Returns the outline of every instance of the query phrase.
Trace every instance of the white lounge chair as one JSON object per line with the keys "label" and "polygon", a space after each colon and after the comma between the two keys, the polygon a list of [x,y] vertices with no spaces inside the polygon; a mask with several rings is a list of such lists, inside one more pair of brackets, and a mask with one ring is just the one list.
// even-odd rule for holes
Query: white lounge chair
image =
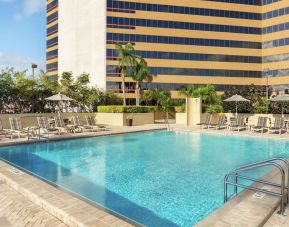
{"label": "white lounge chair", "polygon": [[82,123],[79,116],[72,116],[71,119],[72,125],[73,125],[78,128],[83,132],[86,131],[95,132],[99,130],[99,127],[98,126],[88,125],[88,124],[86,125],[82,124]]}
{"label": "white lounge chair", "polygon": [[281,116],[281,118],[275,118],[274,124],[272,127],[268,127],[267,129],[269,134],[270,133],[276,133],[276,132],[280,134],[282,134],[282,131],[285,130],[285,125],[284,120]]}
{"label": "white lounge chair", "polygon": [[14,134],[15,135],[19,138],[27,136],[29,137],[29,128],[23,128],[21,120],[19,117],[15,117],[17,118],[9,118],[10,127],[11,128],[7,130],[11,137],[12,140],[13,138]]}
{"label": "white lounge chair", "polygon": [[245,116],[241,115],[238,115],[236,119],[236,121],[230,123],[229,127],[228,125],[229,129],[230,130],[234,130],[232,131],[237,130],[239,132],[240,130],[245,129],[246,131]]}
{"label": "white lounge chair", "polygon": [[267,117],[258,117],[257,125],[252,127],[251,128],[251,132],[259,132],[264,133],[265,130],[267,126]]}
{"label": "white lounge chair", "polygon": [[39,132],[43,135],[47,135],[49,138],[49,135],[54,134],[54,135],[56,134],[60,135],[61,134],[61,130],[58,128],[51,127],[51,125],[49,123],[49,119],[46,117],[37,117],[38,126],[39,126],[41,132]]}
{"label": "white lounge chair", "polygon": [[205,117],[205,119],[203,123],[198,124],[201,128],[202,129],[208,129],[211,124],[212,115],[210,114],[206,114]]}
{"label": "white lounge chair", "polygon": [[64,133],[73,132],[74,134],[74,130],[73,126],[67,125],[64,124],[64,121],[62,117],[60,116],[56,116],[58,117],[54,117],[55,128],[59,130],[60,130],[60,132]]}
{"label": "white lounge chair", "polygon": [[218,119],[217,124],[211,124],[207,127],[212,128],[213,128],[217,130],[224,128],[225,128],[227,127],[226,122],[226,116],[224,115],[222,115],[218,117]]}
{"label": "white lounge chair", "polygon": [[91,116],[86,116],[87,125],[92,126],[98,127],[98,129],[104,131],[108,131],[112,129],[107,125],[101,124],[96,124],[95,119],[95,117]]}

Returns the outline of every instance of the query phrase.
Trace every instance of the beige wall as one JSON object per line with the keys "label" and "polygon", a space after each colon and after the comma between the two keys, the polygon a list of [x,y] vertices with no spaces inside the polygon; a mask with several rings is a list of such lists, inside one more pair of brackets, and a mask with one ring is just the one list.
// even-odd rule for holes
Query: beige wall
{"label": "beige wall", "polygon": [[133,126],[148,124],[154,124],[154,113],[136,113],[132,114],[124,113],[97,113],[96,115],[97,123],[102,124],[106,124],[116,126],[126,126],[126,120],[128,116],[132,116],[133,118]]}
{"label": "beige wall", "polygon": [[[128,116],[132,116],[133,118],[133,126],[148,124],[154,124],[154,113],[137,113],[132,115],[130,114],[124,114],[124,122],[126,122],[127,115]],[[123,124],[126,125],[126,124],[127,123]]]}
{"label": "beige wall", "polygon": [[107,124],[115,126],[123,126],[124,124],[124,120],[123,113],[97,113],[97,123],[102,124]]}
{"label": "beige wall", "polygon": [[176,124],[180,124],[185,125],[187,124],[187,113],[176,113]]}

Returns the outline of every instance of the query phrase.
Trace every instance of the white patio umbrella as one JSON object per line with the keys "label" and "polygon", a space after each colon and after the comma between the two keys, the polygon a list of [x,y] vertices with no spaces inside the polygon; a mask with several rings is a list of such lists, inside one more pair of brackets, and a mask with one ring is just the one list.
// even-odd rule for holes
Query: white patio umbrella
{"label": "white patio umbrella", "polygon": [[[280,102],[285,101],[289,101],[289,95],[287,94],[280,94],[275,97],[268,100],[271,100],[269,101]],[[282,108],[282,119],[284,116],[283,109],[283,105]]]}
{"label": "white patio umbrella", "polygon": [[52,96],[51,96],[47,98],[46,99],[46,100],[55,101],[70,101],[74,100],[70,98],[65,95],[64,95],[60,93],[57,94]]}
{"label": "white patio umbrella", "polygon": [[234,95],[231,97],[224,100],[226,102],[235,102],[236,104],[236,117],[238,113],[238,102],[249,102],[251,101],[241,96],[236,94],[237,95]]}
{"label": "white patio umbrella", "polygon": [[72,101],[74,100],[70,98],[65,95],[64,95],[60,93],[57,94],[52,96],[51,96],[47,98],[44,99],[50,101],[55,101],[60,103],[58,104],[70,101]]}

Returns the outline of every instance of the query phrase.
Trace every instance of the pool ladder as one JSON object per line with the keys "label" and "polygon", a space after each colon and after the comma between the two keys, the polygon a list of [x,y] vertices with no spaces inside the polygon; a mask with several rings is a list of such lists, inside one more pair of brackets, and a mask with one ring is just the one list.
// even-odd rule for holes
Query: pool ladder
{"label": "pool ladder", "polygon": [[[287,159],[281,158],[273,158],[258,162],[247,165],[238,168],[225,175],[224,182],[224,203],[225,203],[232,198],[238,195],[238,187],[262,193],[271,195],[276,196],[281,198],[279,214],[285,215],[285,208],[288,203],[289,183],[289,163]],[[268,166],[272,166],[279,171],[281,176],[281,180],[280,184],[265,180],[252,178],[247,176],[241,175],[244,172]],[[241,184],[237,181],[241,179],[257,183],[260,183],[264,185],[269,185],[280,189],[280,193],[271,191],[264,188],[260,188],[253,186],[249,186]],[[230,196],[228,196],[228,186],[230,185],[234,187],[234,193]],[[286,173],[287,175],[287,186],[286,183]]]}

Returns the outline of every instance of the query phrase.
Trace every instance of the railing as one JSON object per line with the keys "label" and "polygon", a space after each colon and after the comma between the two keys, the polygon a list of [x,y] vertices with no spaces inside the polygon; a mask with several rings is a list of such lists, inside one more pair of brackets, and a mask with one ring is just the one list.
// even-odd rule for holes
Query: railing
{"label": "railing", "polygon": [[[238,195],[238,187],[259,192],[275,196],[281,197],[280,208],[279,214],[285,214],[285,206],[289,200],[288,194],[289,182],[289,163],[287,159],[279,158],[274,158],[266,160],[260,162],[256,162],[248,165],[243,166],[232,171],[225,176],[224,181],[224,204],[230,199]],[[281,175],[281,182],[280,184],[261,179],[257,179],[250,177],[242,175],[240,174],[243,172],[256,169],[263,167],[267,167],[268,166],[272,166],[277,169],[278,169]],[[253,186],[249,186],[242,184],[238,183],[238,179],[241,179],[250,181],[263,184],[272,186],[280,189],[280,193],[271,191]],[[228,197],[228,186],[230,185],[234,186],[234,193]],[[287,186],[285,185],[286,183],[285,177],[287,172]],[[233,177],[233,182],[228,178]],[[285,163],[286,168],[287,169],[283,168]],[[287,189],[287,194],[286,192]],[[285,200],[286,197],[286,202]]]}

